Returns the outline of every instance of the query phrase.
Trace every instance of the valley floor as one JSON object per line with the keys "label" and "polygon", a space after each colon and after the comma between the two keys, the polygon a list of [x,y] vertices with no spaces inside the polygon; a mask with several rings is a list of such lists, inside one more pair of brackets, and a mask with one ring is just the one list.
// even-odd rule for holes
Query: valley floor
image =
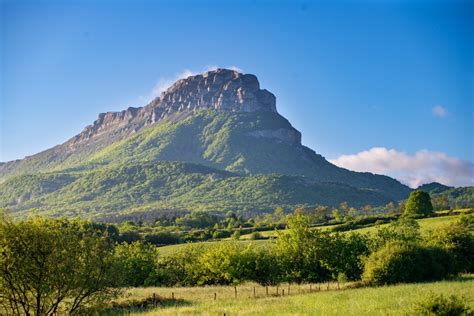
{"label": "valley floor", "polygon": [[[287,285],[279,287],[280,296],[276,297],[276,287],[269,288],[269,297],[265,293],[265,288],[251,284],[244,285],[237,287],[237,298],[235,298],[234,286],[218,286],[187,288],[135,288],[128,290],[127,297],[136,299],[148,297],[154,294],[164,297],[170,297],[174,293],[175,298],[181,301],[174,306],[161,307],[143,312],[137,312],[133,315],[297,315],[406,315],[412,314],[413,305],[418,301],[426,297],[431,293],[463,296],[465,303],[474,309],[474,275],[465,275],[454,280],[429,283],[409,284],[368,288],[350,288],[352,284],[347,284],[344,289],[337,290],[336,284],[330,284],[330,290],[326,289],[325,283],[318,292],[318,285],[313,284],[311,293],[309,285],[291,285],[289,297]],[[256,290],[256,298],[254,298],[254,285]],[[281,296],[283,288],[286,296]]]}

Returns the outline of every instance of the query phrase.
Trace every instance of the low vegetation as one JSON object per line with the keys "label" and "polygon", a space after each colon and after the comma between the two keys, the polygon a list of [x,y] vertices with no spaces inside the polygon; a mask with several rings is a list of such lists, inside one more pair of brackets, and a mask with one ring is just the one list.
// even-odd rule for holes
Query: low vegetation
{"label": "low vegetation", "polygon": [[[256,247],[252,244],[231,240],[214,243],[185,245],[179,250],[164,256],[153,245],[139,241],[128,243],[114,241],[118,236],[113,226],[94,224],[88,222],[35,218],[20,222],[3,220],[0,230],[0,242],[2,251],[0,285],[4,294],[0,300],[0,304],[4,311],[14,312],[20,310],[26,314],[51,314],[60,311],[69,313],[91,311],[101,308],[112,308],[99,303],[116,299],[123,287],[152,286],[195,286],[226,285],[235,287],[252,281],[262,287],[288,286],[286,294],[293,288],[311,284],[332,284],[332,288],[342,288],[350,282],[365,286],[440,280],[453,277],[462,273],[472,273],[474,241],[471,233],[473,222],[473,215],[460,216],[456,222],[431,233],[422,235],[417,220],[402,218],[367,234],[352,232],[334,232],[311,227],[309,216],[297,214],[287,216],[287,229],[279,234],[272,247]],[[114,307],[148,305],[139,300]]]}

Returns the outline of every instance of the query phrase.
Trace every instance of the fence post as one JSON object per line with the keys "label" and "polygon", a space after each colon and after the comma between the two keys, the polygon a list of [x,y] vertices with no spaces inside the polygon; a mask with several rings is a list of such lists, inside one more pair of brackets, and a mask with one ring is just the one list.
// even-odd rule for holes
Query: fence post
{"label": "fence post", "polygon": [[276,289],[276,295],[279,296],[279,287],[277,284]]}
{"label": "fence post", "polygon": [[175,300],[174,292],[172,292],[172,300]]}
{"label": "fence post", "polygon": [[290,282],[288,285],[288,290],[287,295],[290,295]]}
{"label": "fence post", "polygon": [[237,286],[234,286],[235,298],[237,298]]}
{"label": "fence post", "polygon": [[157,294],[153,293],[152,303],[153,307],[156,307],[156,295]]}
{"label": "fence post", "polygon": [[310,292],[312,292],[312,284],[310,284]]}
{"label": "fence post", "polygon": [[268,286],[266,286],[266,296],[268,296]]}
{"label": "fence post", "polygon": [[286,295],[285,294],[285,290],[283,288],[282,290],[282,296]]}
{"label": "fence post", "polygon": [[256,289],[254,285],[253,289],[253,293],[255,299],[256,297]]}
{"label": "fence post", "polygon": [[217,296],[216,291],[214,294],[214,300],[216,300]]}

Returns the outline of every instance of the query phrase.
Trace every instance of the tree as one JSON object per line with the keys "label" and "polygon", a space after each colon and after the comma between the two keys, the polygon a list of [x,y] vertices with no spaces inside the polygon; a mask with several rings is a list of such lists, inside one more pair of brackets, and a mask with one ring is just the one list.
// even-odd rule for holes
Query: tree
{"label": "tree", "polygon": [[365,215],[368,216],[372,215],[373,210],[371,205],[365,205],[362,209]]}
{"label": "tree", "polygon": [[115,259],[121,268],[121,272],[123,276],[122,281],[124,286],[134,286],[134,287],[152,284],[151,276],[157,271],[157,256],[158,258],[157,248],[153,245],[148,243],[144,243],[140,241],[137,241],[130,244],[125,243],[120,244],[115,247]]}
{"label": "tree", "polygon": [[432,203],[434,210],[438,210],[436,211],[443,210],[449,210],[450,206],[449,205],[449,200],[448,195],[440,195],[438,196],[437,196],[432,199]]}
{"label": "tree", "polygon": [[35,218],[20,222],[13,222],[6,220],[0,222],[0,314],[7,314],[42,315],[84,313],[85,307],[90,308],[114,297],[120,293],[114,288],[117,284],[117,267],[113,259],[113,244],[106,231],[95,229],[91,223],[78,220],[69,221],[65,220]]}
{"label": "tree", "polygon": [[390,202],[386,204],[385,208],[387,213],[391,215],[395,213],[395,207],[393,202]]}
{"label": "tree", "polygon": [[388,243],[392,242],[409,243],[417,243],[421,241],[420,227],[417,221],[413,219],[409,218],[401,218],[394,222],[393,222],[386,226],[379,227],[376,231],[371,238],[369,243],[369,247],[372,252],[377,250],[383,247]]}
{"label": "tree", "polygon": [[342,221],[342,217],[338,209],[337,210],[336,208],[331,211],[332,216],[335,220],[335,221],[339,222]]}
{"label": "tree", "polygon": [[329,235],[317,229],[310,229],[308,217],[299,215],[293,215],[288,218],[288,229],[279,235],[276,242],[275,249],[278,259],[283,279],[289,282],[294,282],[299,283],[309,281],[321,281],[328,277],[329,272],[322,264],[322,260],[326,253]]}
{"label": "tree", "polygon": [[411,193],[405,206],[405,210],[403,215],[409,217],[414,217],[427,216],[433,213],[433,207],[431,201],[430,195],[424,191],[418,190]]}

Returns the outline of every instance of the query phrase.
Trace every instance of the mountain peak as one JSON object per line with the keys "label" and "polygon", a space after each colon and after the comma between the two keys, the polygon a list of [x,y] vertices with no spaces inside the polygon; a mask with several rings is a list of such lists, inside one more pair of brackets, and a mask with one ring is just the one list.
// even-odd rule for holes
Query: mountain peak
{"label": "mountain peak", "polygon": [[168,118],[179,119],[196,110],[207,109],[225,112],[252,112],[263,111],[276,113],[276,99],[274,95],[265,89],[260,89],[260,85],[256,76],[251,74],[244,74],[234,70],[220,68],[178,80],[159,96],[143,107],[135,108],[131,107],[124,111],[101,113],[96,121],[70,140],[67,144],[68,151],[72,152],[84,145],[102,143],[106,145],[135,133],[151,125]]}
{"label": "mountain peak", "polygon": [[238,112],[244,112],[267,111],[276,112],[276,99],[274,95],[265,89],[260,89],[260,85],[256,76],[251,74],[244,74],[234,70],[219,68],[204,73],[192,76],[179,80],[172,85],[149,105],[157,110],[156,113],[161,115],[179,111],[202,109],[213,109],[221,111]]}

